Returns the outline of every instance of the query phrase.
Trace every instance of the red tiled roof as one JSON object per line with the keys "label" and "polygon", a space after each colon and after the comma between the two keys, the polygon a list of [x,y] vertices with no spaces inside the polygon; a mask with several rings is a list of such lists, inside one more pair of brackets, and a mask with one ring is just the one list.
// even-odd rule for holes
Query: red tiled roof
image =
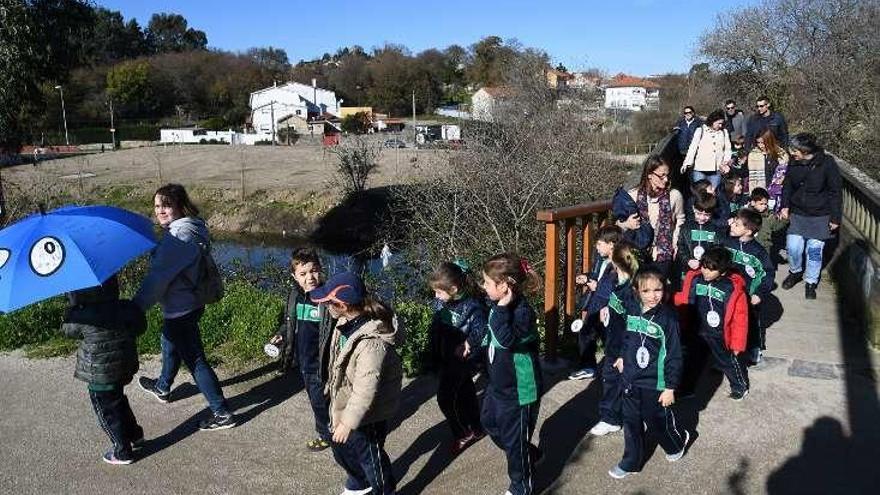
{"label": "red tiled roof", "polygon": [[651,80],[628,75],[626,74],[620,73],[613,77],[607,87],[641,87],[654,89],[659,88],[658,84]]}

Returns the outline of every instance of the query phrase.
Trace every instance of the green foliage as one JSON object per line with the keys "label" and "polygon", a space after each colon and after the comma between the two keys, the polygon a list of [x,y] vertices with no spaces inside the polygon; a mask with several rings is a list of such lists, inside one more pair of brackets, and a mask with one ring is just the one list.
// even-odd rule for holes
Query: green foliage
{"label": "green foliage", "polygon": [[355,134],[365,134],[371,129],[371,120],[369,116],[366,112],[356,112],[358,113],[348,115],[343,118],[341,123],[342,131]]}
{"label": "green foliage", "polygon": [[32,305],[11,313],[0,315],[0,351],[10,351],[28,345],[41,343],[58,336],[64,310],[66,306],[65,298],[53,298],[38,304]]}
{"label": "green foliage", "polygon": [[149,63],[143,60],[124,62],[110,69],[107,75],[107,90],[114,100],[123,105],[133,105],[143,101],[151,91],[150,80],[150,67]]}
{"label": "green foliage", "polygon": [[36,36],[36,29],[29,15],[24,2],[17,0],[0,0],[0,153],[6,150],[17,151],[23,139],[24,125],[21,116],[21,107],[37,96],[37,83],[39,79],[39,72],[35,62],[40,49]]}
{"label": "green foliage", "polygon": [[404,373],[410,377],[417,376],[424,371],[426,355],[428,349],[430,325],[433,317],[433,311],[429,305],[417,302],[398,302],[394,308],[399,322],[405,332],[403,345],[398,349],[402,362]]}

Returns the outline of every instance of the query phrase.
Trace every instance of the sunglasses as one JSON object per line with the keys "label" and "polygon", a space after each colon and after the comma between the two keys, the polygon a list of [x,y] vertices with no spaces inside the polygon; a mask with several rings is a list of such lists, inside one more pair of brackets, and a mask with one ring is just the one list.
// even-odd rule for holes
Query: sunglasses
{"label": "sunglasses", "polygon": [[737,107],[733,106],[729,106],[725,108],[728,110],[733,110]]}
{"label": "sunglasses", "polygon": [[685,111],[684,114],[687,115],[691,115],[694,113],[690,111]]}
{"label": "sunglasses", "polygon": [[756,104],[756,107],[759,108],[764,108],[768,106],[768,104],[764,103],[766,104]]}

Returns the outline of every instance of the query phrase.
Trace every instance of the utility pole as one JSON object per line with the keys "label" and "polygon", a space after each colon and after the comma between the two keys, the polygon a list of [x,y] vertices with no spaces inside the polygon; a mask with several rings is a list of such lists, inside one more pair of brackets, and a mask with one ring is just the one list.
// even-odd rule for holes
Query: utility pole
{"label": "utility pole", "polygon": [[274,105],[275,101],[273,99],[270,103],[270,116],[272,124],[272,146],[276,146],[276,124],[274,115]]}
{"label": "utility pole", "polygon": [[57,85],[54,87],[60,91],[60,95],[62,108],[64,128],[65,134],[65,142],[69,147],[69,139],[67,122],[66,117],[66,111],[64,99],[63,94],[63,88],[61,85]]}
{"label": "utility pole", "polygon": [[112,144],[112,149],[115,150],[116,148],[116,144],[115,133],[116,131],[114,123],[114,114],[112,97],[109,98],[110,118],[110,128]]}
{"label": "utility pole", "polygon": [[417,133],[418,135],[416,124],[417,126],[416,119],[416,110],[415,93],[415,89],[412,92],[412,104],[413,126],[413,146],[415,147],[417,143]]}

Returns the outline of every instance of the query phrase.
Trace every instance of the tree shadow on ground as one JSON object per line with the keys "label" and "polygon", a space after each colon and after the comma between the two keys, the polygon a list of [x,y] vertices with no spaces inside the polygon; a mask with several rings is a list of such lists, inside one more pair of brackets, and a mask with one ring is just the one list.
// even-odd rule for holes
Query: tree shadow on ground
{"label": "tree shadow on ground", "polygon": [[[220,387],[226,387],[253,380],[274,371],[278,369],[278,362],[271,362],[262,366],[238,375],[220,381]],[[196,385],[190,381],[182,383],[171,391],[171,400],[175,401],[183,400],[201,393]]]}
{"label": "tree shadow on ground", "polygon": [[399,206],[394,187],[385,186],[352,193],[345,197],[341,203],[334,207],[318,220],[309,240],[322,249],[338,253],[358,253],[375,246],[384,239],[380,238],[394,230],[387,228],[392,218],[391,212]]}
{"label": "tree shadow on ground", "polygon": [[[293,372],[277,376],[256,385],[247,391],[227,399],[229,407],[232,411],[236,411],[253,406],[245,411],[236,414],[238,429],[263,412],[282,403],[303,389],[303,384],[299,373]],[[146,458],[167,448],[185,439],[199,430],[199,422],[210,417],[210,411],[206,408],[190,417],[167,433],[147,441],[145,446],[138,454],[138,458]],[[255,379],[264,375],[278,366],[274,362],[238,376],[222,381],[220,386],[227,386]],[[189,384],[196,393],[200,392],[196,386]]]}
{"label": "tree shadow on ground", "polygon": [[805,430],[800,453],[790,458],[766,479],[767,493],[774,494],[875,493],[880,482],[880,472],[875,464],[880,443],[880,401],[877,393],[876,375],[868,338],[873,319],[869,297],[873,274],[873,267],[868,254],[871,248],[861,241],[856,241],[847,246],[831,265],[831,275],[837,286],[837,309],[840,323],[838,329],[844,362],[840,368],[845,385],[849,424],[849,435],[839,419],[827,416],[821,417]]}

